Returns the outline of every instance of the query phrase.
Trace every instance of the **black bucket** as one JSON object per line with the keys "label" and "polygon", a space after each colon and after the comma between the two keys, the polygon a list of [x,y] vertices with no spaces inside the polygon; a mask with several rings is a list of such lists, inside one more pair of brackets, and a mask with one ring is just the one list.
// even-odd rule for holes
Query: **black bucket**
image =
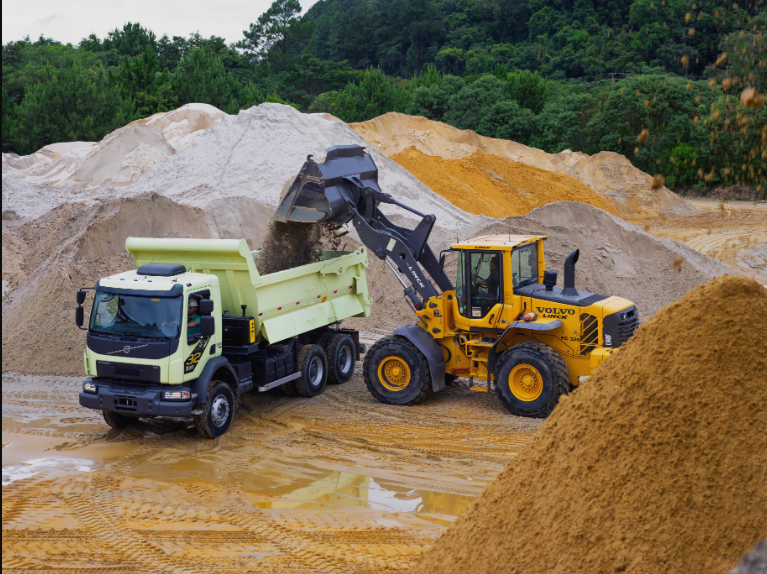
{"label": "black bucket", "polygon": [[300,171],[296,179],[283,197],[273,217],[274,220],[313,223],[328,221],[343,224],[352,219],[360,199],[359,194],[363,188],[370,188],[376,191],[380,191],[378,184],[378,170],[371,156],[360,145],[341,145],[331,147],[326,150],[326,160],[322,163],[315,163],[310,155]]}

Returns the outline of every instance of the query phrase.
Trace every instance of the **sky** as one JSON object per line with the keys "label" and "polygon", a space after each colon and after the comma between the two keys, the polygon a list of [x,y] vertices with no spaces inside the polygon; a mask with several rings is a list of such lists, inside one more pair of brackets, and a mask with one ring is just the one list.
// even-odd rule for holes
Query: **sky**
{"label": "sky", "polygon": [[[241,40],[245,29],[270,7],[272,0],[130,0],[117,2],[113,0],[44,0],[20,1],[2,1],[2,43],[19,40],[28,35],[34,41],[42,34],[62,42],[76,44],[83,38],[93,33],[102,39],[110,31],[128,22],[138,22],[155,33],[158,39],[164,34],[170,36],[187,36],[191,33],[197,32],[206,37],[213,35],[224,37],[228,43]],[[317,0],[300,0],[303,10],[307,9]]]}

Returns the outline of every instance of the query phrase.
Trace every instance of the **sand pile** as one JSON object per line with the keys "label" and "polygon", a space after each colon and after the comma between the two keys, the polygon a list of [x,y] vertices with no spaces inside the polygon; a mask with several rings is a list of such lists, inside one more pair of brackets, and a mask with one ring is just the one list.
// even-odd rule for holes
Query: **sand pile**
{"label": "sand pile", "polygon": [[751,279],[727,275],[697,288],[656,315],[581,388],[562,401],[531,442],[430,549],[413,572],[446,574],[485,573],[556,574],[624,572],[641,573],[726,573],[741,556],[767,535],[767,489],[764,482],[767,475],[767,359],[761,349],[767,334],[767,290]]}
{"label": "sand pile", "polygon": [[505,159],[526,164],[548,171],[570,175],[595,191],[606,195],[614,201],[622,217],[636,217],[656,215],[660,213],[678,215],[692,214],[695,210],[668,189],[652,190],[650,186],[652,177],[636,168],[623,156],[610,152],[601,152],[592,156],[567,150],[554,155],[510,141],[480,136],[470,130],[459,130],[444,123],[398,113],[392,112],[369,121],[350,125],[367,141],[389,157],[412,146],[426,154],[449,159],[462,158],[471,155],[478,150]]}
{"label": "sand pile", "polygon": [[[255,199],[271,209],[276,208],[285,182],[294,180],[309,153],[319,162],[324,161],[326,147],[343,144],[358,144],[368,147],[366,142],[346,124],[311,114],[302,114],[291,107],[278,104],[263,104],[232,116],[228,116],[198,139],[195,145],[168,159],[133,185],[131,191],[154,192],[173,197],[178,201],[205,208],[227,197],[244,196]],[[434,213],[437,217],[437,226],[453,230],[477,222],[475,217],[460,210],[426,187],[403,168],[374,149],[370,150],[378,167],[380,188],[423,213]],[[415,219],[407,212],[394,206],[385,206],[384,211],[400,221],[407,220],[411,226]]]}
{"label": "sand pile", "polygon": [[[87,202],[77,202],[59,206],[38,218],[24,223],[4,222],[3,233],[3,371],[19,371],[31,374],[82,374],[82,351],[85,345],[84,334],[74,325],[75,291],[81,286],[93,286],[98,278],[136,267],[133,258],[125,252],[126,236],[220,238],[249,238],[252,249],[258,246],[263,237],[265,219],[252,218],[250,225],[236,225],[223,229],[216,227],[204,210],[180,204],[156,194],[144,194],[136,197],[117,199],[98,199]],[[261,209],[260,204],[245,205],[241,199],[229,207],[245,218]],[[90,297],[85,306],[89,310]]]}
{"label": "sand pile", "polygon": [[78,189],[108,186],[128,186],[161,163],[168,157],[186,148],[206,130],[218,123],[227,114],[208,104],[188,104],[176,110],[136,121],[107,135],[101,142],[73,142],[52,144],[31,155],[21,157],[10,154],[3,154],[3,175],[24,180],[31,183]]}
{"label": "sand pile", "polygon": [[455,205],[468,212],[493,217],[506,217],[524,214],[545,204],[560,201],[576,201],[589,204],[611,213],[617,214],[611,200],[569,176],[562,174],[556,174],[519,162],[515,162],[478,151],[469,156],[451,159],[428,155],[413,146],[393,155],[392,159],[406,169],[434,191]]}

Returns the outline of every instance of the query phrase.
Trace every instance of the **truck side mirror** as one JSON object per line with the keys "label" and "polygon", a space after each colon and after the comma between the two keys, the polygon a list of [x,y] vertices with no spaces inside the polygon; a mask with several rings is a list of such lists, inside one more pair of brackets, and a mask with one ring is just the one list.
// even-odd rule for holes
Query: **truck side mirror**
{"label": "truck side mirror", "polygon": [[76,309],[76,315],[75,322],[76,320],[76,325],[81,329],[83,328],[84,320],[84,309],[82,305],[78,305]]}
{"label": "truck side mirror", "polygon": [[214,310],[214,302],[210,299],[201,299],[199,305],[199,312],[201,316],[206,315],[211,315]]}
{"label": "truck side mirror", "polygon": [[86,295],[85,291],[81,290],[79,290],[76,295],[78,305],[82,305],[84,303]]}
{"label": "truck side mirror", "polygon": [[200,332],[203,337],[209,337],[215,334],[215,321],[214,317],[209,315],[205,316],[200,316]]}

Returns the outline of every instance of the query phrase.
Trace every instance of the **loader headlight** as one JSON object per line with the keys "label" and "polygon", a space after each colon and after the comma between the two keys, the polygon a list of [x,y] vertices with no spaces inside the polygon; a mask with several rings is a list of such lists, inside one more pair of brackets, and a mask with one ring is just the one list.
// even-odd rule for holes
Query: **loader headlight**
{"label": "loader headlight", "polygon": [[180,390],[178,391],[164,391],[163,396],[164,400],[179,401],[185,401],[190,399],[191,395],[190,390]]}
{"label": "loader headlight", "polygon": [[98,386],[94,383],[91,381],[85,381],[83,384],[82,388],[83,392],[93,394],[97,394],[98,390]]}

